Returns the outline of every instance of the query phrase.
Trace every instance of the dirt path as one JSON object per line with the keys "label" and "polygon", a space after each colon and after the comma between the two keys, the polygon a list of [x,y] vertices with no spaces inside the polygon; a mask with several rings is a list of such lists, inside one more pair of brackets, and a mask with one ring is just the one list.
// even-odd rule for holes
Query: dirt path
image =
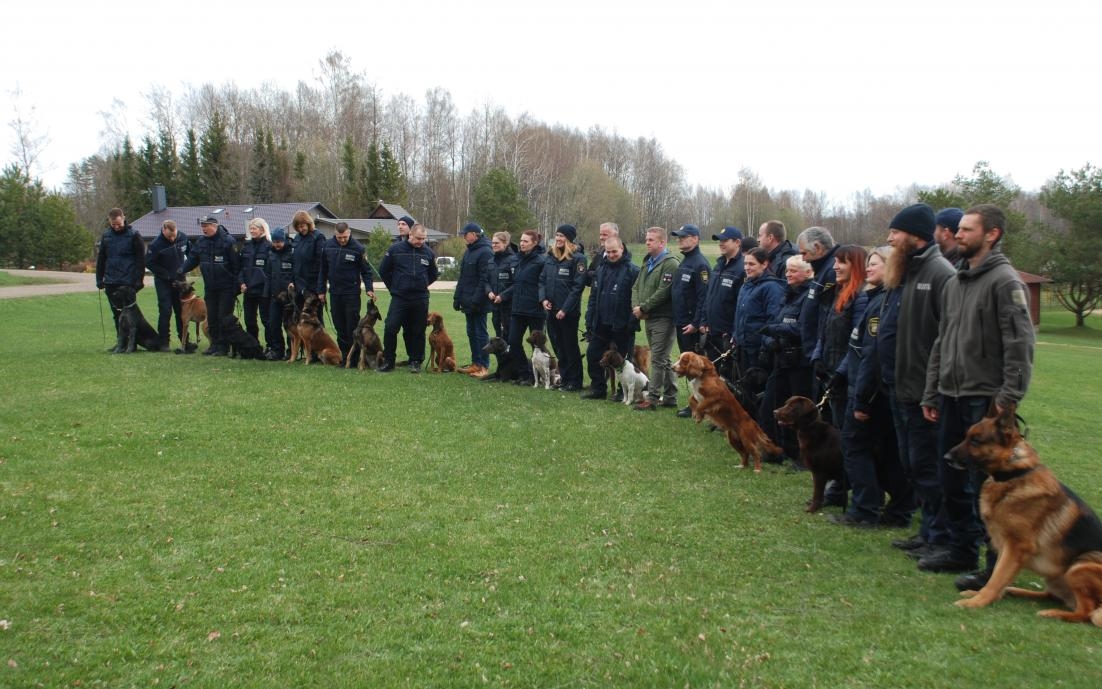
{"label": "dirt path", "polygon": [[[57,271],[6,269],[0,269],[13,276],[43,278],[57,280],[55,284],[34,284],[0,287],[0,299],[42,296],[96,291],[95,274]],[[455,281],[440,281],[431,286],[432,291],[454,291]],[[146,276],[145,281],[146,286],[152,287],[152,276]],[[386,291],[382,285],[377,285],[377,290]]]}

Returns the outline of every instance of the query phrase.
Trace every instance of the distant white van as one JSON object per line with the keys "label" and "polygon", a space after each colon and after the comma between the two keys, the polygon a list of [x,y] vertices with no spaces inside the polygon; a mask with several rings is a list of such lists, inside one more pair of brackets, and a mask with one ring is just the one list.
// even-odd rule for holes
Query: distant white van
{"label": "distant white van", "polygon": [[436,262],[437,268],[441,270],[454,267],[457,265],[455,257],[444,256],[436,257]]}

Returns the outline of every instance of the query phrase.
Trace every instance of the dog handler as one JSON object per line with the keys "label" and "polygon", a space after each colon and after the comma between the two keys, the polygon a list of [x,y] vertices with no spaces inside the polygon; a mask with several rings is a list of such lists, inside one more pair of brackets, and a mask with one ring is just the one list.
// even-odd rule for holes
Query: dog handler
{"label": "dog handler", "polygon": [[351,229],[346,222],[338,222],[335,228],[335,234],[325,245],[317,286],[317,294],[325,295],[327,283],[330,296],[330,308],[334,326],[337,332],[337,342],[341,352],[342,366],[352,347],[354,330],[360,320],[361,297],[361,281],[369,299],[374,299],[373,282],[373,270],[362,244],[351,237]]}
{"label": "dog handler", "polygon": [[489,354],[483,350],[489,340],[486,321],[486,316],[491,304],[488,296],[492,291],[490,285],[493,260],[493,249],[481,226],[470,221],[463,227],[461,234],[467,246],[460,263],[460,272],[453,298],[453,308],[464,313],[471,352],[471,364],[460,368],[459,372],[478,378],[487,373],[489,364]]}
{"label": "dog handler", "polygon": [[189,247],[189,240],[183,233],[178,231],[176,223],[171,220],[164,220],[160,234],[151,243],[146,254],[146,265],[153,274],[159,312],[158,323],[158,331],[162,347],[168,349],[170,342],[170,323],[172,315],[175,315],[176,331],[181,340],[184,326],[182,318],[182,306],[178,291],[173,288],[173,281],[180,267],[186,259]]}
{"label": "dog handler", "polygon": [[203,355],[228,356],[228,346],[222,324],[223,317],[232,314],[239,287],[238,278],[240,271],[240,263],[235,241],[214,216],[205,216],[200,221],[202,235],[197,241],[195,247],[179,270],[179,278],[199,265],[204,283],[211,345]]}
{"label": "dog handler", "polygon": [[418,223],[413,226],[405,242],[393,242],[384,255],[379,267],[379,275],[390,292],[391,299],[384,327],[384,363],[379,367],[378,372],[393,371],[395,364],[398,329],[402,330],[411,373],[420,373],[425,353],[425,332],[429,303],[429,285],[436,281],[438,274],[434,253],[425,243],[427,236],[426,228]]}
{"label": "dog handler", "polygon": [[121,287],[133,287],[137,292],[143,285],[145,266],[145,253],[144,244],[139,233],[126,223],[125,215],[120,208],[114,208],[109,211],[109,225],[102,234],[97,255],[96,276],[96,289],[104,289],[110,303],[117,336],[119,309],[114,298],[116,290]]}

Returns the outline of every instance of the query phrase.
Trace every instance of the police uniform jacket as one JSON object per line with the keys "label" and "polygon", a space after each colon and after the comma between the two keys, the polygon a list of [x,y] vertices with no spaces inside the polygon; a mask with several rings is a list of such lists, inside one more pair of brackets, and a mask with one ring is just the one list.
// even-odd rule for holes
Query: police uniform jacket
{"label": "police uniform jacket", "polygon": [[459,276],[453,298],[453,305],[464,313],[476,315],[486,312],[490,305],[487,294],[491,291],[490,282],[490,267],[493,261],[493,250],[490,241],[484,236],[480,236],[468,246],[461,259]]}
{"label": "police uniform jacket", "polygon": [[426,246],[416,248],[407,241],[390,244],[379,266],[379,275],[388,288],[392,296],[409,300],[429,298],[428,287],[437,280],[438,274],[434,252]]}
{"label": "police uniform jacket", "polygon": [[863,317],[868,303],[868,295],[863,291],[858,291],[840,313],[832,305],[822,329],[823,333],[811,357],[812,361],[821,360],[830,372],[845,374],[843,363],[849,350],[849,343],[851,335]]}
{"label": "police uniform jacket", "polygon": [[867,413],[871,410],[872,403],[878,395],[887,394],[885,383],[882,378],[879,357],[878,336],[880,331],[881,311],[885,296],[885,291],[882,285],[867,291],[868,302],[863,317],[850,335],[849,348],[844,365],[846,375],[849,382],[848,391],[854,402],[854,410]]}
{"label": "police uniform jacket", "polygon": [[552,312],[560,310],[572,316],[580,315],[582,293],[585,287],[587,258],[582,251],[575,251],[573,254],[556,259],[549,251],[546,258],[542,288],[541,301],[545,299],[552,303]]}
{"label": "police uniform jacket", "polygon": [[131,286],[140,290],[144,278],[146,250],[139,233],[129,225],[125,225],[122,230],[116,231],[109,227],[104,231],[99,244],[99,252],[97,256],[96,277],[97,287],[116,285]]}
{"label": "police uniform jacket", "polygon": [[780,313],[785,294],[785,283],[767,272],[753,280],[747,280],[741,288],[733,326],[731,331],[739,347],[753,358],[762,346],[762,337],[761,330]]}
{"label": "police uniform jacket", "polygon": [[187,257],[190,246],[189,240],[182,232],[178,232],[175,241],[170,242],[160,233],[151,243],[146,253],[145,262],[147,267],[157,279],[170,281],[175,278]]}
{"label": "police uniform jacket", "polygon": [[308,235],[297,235],[293,242],[294,250],[292,255],[294,282],[297,291],[301,294],[307,292],[316,292],[322,262],[324,258],[324,250],[327,238],[315,229]]}
{"label": "police uniform jacket", "polygon": [[839,246],[835,245],[823,256],[810,262],[814,273],[801,316],[801,331],[802,345],[807,353],[813,352],[820,338],[829,311],[833,306],[836,278],[834,267],[834,256]]}
{"label": "police uniform jacket", "polygon": [[496,307],[508,307],[512,295],[508,291],[514,280],[514,273],[518,260],[517,249],[515,245],[511,244],[503,251],[494,253],[488,268],[490,289],[496,295],[500,295],[502,299],[501,304],[495,304]]}
{"label": "police uniform jacket", "polygon": [[641,270],[625,255],[616,262],[602,261],[594,277],[586,312],[586,330],[592,332],[602,331],[621,332],[638,330],[638,321],[632,313],[632,288]]}
{"label": "police uniform jacket", "polygon": [[180,273],[187,273],[195,267],[199,266],[206,290],[239,289],[237,279],[240,272],[240,263],[235,241],[224,227],[220,224],[215,234],[209,238],[204,235],[198,238],[193,249],[180,269]]}
{"label": "police uniform jacket", "polygon": [[784,291],[783,302],[778,311],[764,328],[765,333],[761,346],[768,348],[777,353],[775,360],[776,368],[796,368],[808,365],[811,352],[805,351],[801,344],[800,319],[807,296],[811,287],[809,280],[795,286],[787,285]]}
{"label": "police uniform jacket", "polygon": [[702,324],[707,326],[716,334],[729,334],[733,322],[739,292],[745,277],[744,256],[741,250],[735,257],[729,260],[720,255],[712,270],[709,282]]}
{"label": "police uniform jacket", "polygon": [[238,279],[239,284],[246,284],[246,293],[252,296],[263,296],[266,285],[266,269],[271,243],[266,239],[262,237],[258,239],[250,238],[246,240],[240,253],[241,259],[241,269]]}
{"label": "police uniform jacket", "polygon": [[545,312],[541,305],[541,299],[540,284],[546,259],[544,248],[538,244],[527,253],[519,253],[513,276],[513,283],[502,294],[503,301],[510,300],[512,305],[511,314],[533,317],[544,317]]}
{"label": "police uniform jacket", "polygon": [[671,293],[673,305],[675,325],[680,327],[691,324],[699,328],[705,321],[705,311],[710,273],[708,262],[701,253],[698,246],[684,254],[673,283]]}
{"label": "police uniform jacket", "polygon": [[274,245],[269,245],[269,253],[265,268],[267,280],[265,296],[273,297],[278,293],[286,291],[288,287],[294,280],[294,268],[292,255],[294,250],[292,242],[284,242],[283,250],[277,250]]}
{"label": "police uniform jacket", "polygon": [[789,240],[785,240],[782,244],[775,248],[768,256],[769,266],[769,272],[782,280],[786,278],[787,259],[799,253]]}
{"label": "police uniform jacket", "polygon": [[326,241],[316,291],[320,294],[324,294],[327,284],[330,293],[334,295],[360,295],[361,282],[367,292],[373,292],[373,271],[363,245],[355,239],[349,238],[346,244],[342,247],[334,236]]}

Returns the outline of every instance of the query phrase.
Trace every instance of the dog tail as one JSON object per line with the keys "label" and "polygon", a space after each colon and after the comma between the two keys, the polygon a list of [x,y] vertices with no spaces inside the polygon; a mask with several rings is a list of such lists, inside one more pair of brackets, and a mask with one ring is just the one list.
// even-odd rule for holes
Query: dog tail
{"label": "dog tail", "polygon": [[1094,610],[1091,614],[1090,619],[1093,624],[1097,627],[1102,627],[1102,607],[1101,607]]}

